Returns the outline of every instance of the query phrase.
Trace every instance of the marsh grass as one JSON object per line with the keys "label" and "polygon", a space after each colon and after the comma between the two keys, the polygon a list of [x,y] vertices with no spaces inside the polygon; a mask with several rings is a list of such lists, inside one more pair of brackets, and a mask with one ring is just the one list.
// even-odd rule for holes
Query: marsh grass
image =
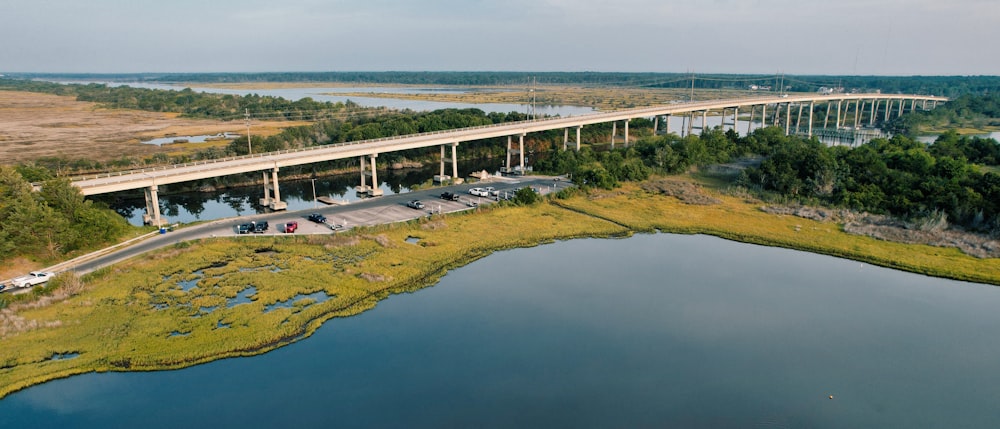
{"label": "marsh grass", "polygon": [[[5,309],[3,315],[22,329],[0,331],[0,391],[2,395],[48,380],[86,372],[158,370],[183,367],[226,357],[258,354],[306,337],[329,318],[351,316],[371,308],[387,296],[432,285],[451,268],[460,266],[497,250],[586,236],[607,236],[628,233],[624,228],[551,205],[482,211],[477,215],[456,214],[395,225],[358,229],[354,233],[304,237],[271,237],[253,241],[225,238],[192,242],[185,249],[169,248],[74,280],[74,295],[38,306]],[[250,286],[255,289],[248,303],[232,306],[227,304]],[[431,245],[415,246],[404,243],[412,235]],[[51,360],[53,354],[78,353],[73,359]],[[186,291],[178,283],[196,280],[194,287]],[[324,293],[328,298],[321,302],[309,296]]]}
{"label": "marsh grass", "polygon": [[[634,183],[612,191],[568,192],[545,203],[528,206],[497,205],[468,212],[426,218],[398,224],[360,228],[341,234],[286,237],[277,236],[250,240],[220,238],[190,242],[186,247],[169,248],[62,283],[68,292],[59,299],[0,310],[0,322],[21,328],[0,330],[0,396],[48,380],[87,372],[160,370],[185,367],[222,358],[259,354],[307,337],[328,319],[354,315],[375,307],[382,298],[434,285],[447,271],[500,250],[581,237],[626,236],[634,232],[708,234],[744,242],[806,250],[921,273],[1000,285],[1000,260],[971,258],[954,249],[892,243],[844,233],[837,224],[764,213],[757,202],[711,189],[698,188],[719,203],[695,206]],[[254,289],[248,303],[227,305],[249,287]],[[195,287],[185,292],[178,283],[197,280]],[[75,353],[74,359],[52,360],[52,355]],[[405,241],[410,237],[420,239],[415,245]]]}

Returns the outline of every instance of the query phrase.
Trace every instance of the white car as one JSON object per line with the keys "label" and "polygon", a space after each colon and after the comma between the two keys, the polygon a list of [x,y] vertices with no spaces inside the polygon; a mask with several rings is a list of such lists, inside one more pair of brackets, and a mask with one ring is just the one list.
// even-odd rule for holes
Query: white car
{"label": "white car", "polygon": [[498,191],[496,188],[492,187],[488,187],[484,188],[484,192],[485,191],[487,196],[496,196],[498,195]]}
{"label": "white car", "polygon": [[44,283],[50,280],[55,274],[51,272],[32,272],[27,275],[18,277],[12,280],[12,287],[22,288],[36,285]]}
{"label": "white car", "polygon": [[476,196],[488,197],[489,193],[486,189],[478,187],[476,187],[469,190],[469,194]]}

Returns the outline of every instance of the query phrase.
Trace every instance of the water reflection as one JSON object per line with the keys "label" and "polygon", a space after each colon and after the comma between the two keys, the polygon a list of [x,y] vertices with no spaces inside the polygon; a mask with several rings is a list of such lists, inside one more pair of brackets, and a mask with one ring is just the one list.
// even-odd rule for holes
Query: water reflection
{"label": "water reflection", "polygon": [[[181,222],[185,223],[264,213],[268,210],[258,204],[263,192],[260,186],[239,187],[207,192],[194,191],[171,193],[171,185],[160,185],[159,195],[161,214],[170,222]],[[440,171],[438,165],[423,168],[379,171],[378,176],[382,181],[380,187],[386,195],[406,193],[412,186],[425,183]],[[354,188],[360,184],[359,174],[344,174],[316,178],[315,183],[316,197],[329,197],[335,200],[351,202],[361,200]],[[92,196],[87,198],[106,203],[134,225],[142,225],[145,203],[142,193],[132,191]],[[280,180],[281,199],[287,203],[289,211],[303,210],[324,205],[314,200],[312,180]],[[471,172],[485,170],[495,172],[501,167],[502,159],[464,160],[459,165],[459,175],[465,177]]]}

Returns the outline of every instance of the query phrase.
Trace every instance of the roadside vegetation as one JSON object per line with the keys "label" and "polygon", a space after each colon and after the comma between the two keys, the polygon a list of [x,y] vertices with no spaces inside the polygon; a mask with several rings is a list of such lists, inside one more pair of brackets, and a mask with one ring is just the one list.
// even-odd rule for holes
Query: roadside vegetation
{"label": "roadside vegetation", "polygon": [[990,131],[1000,130],[1000,96],[995,92],[984,95],[963,94],[929,111],[918,111],[895,118],[884,124],[883,128],[895,134],[904,134],[912,137],[932,133],[957,132],[961,130],[961,134],[982,133]]}
{"label": "roadside vegetation", "polygon": [[[129,225],[120,215],[100,204],[84,199],[77,188],[72,186],[68,180],[55,178],[46,170],[26,167],[15,168],[0,166],[0,262],[5,268],[0,273],[5,272],[10,268],[34,265],[30,262],[14,263],[15,260],[25,258],[37,264],[44,264],[56,262],[85,250],[90,250],[116,243],[123,237],[140,230]],[[33,191],[30,181],[36,181],[43,184],[41,191]]]}

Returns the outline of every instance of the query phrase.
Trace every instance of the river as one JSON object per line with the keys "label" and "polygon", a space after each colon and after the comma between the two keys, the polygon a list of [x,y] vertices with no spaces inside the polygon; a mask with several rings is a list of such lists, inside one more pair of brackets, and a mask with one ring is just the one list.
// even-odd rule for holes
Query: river
{"label": "river", "polygon": [[198,427],[674,427],[697,428],[993,427],[1000,418],[1000,370],[995,363],[1000,351],[994,328],[1000,324],[1000,288],[938,279],[808,253],[736,243],[711,237],[656,234],[616,240],[598,239],[572,240],[531,248],[500,252],[448,273],[435,287],[391,297],[363,315],[329,321],[310,338],[260,356],[223,360],[173,372],[87,374],[32,387],[0,400],[0,426],[12,428]]}

